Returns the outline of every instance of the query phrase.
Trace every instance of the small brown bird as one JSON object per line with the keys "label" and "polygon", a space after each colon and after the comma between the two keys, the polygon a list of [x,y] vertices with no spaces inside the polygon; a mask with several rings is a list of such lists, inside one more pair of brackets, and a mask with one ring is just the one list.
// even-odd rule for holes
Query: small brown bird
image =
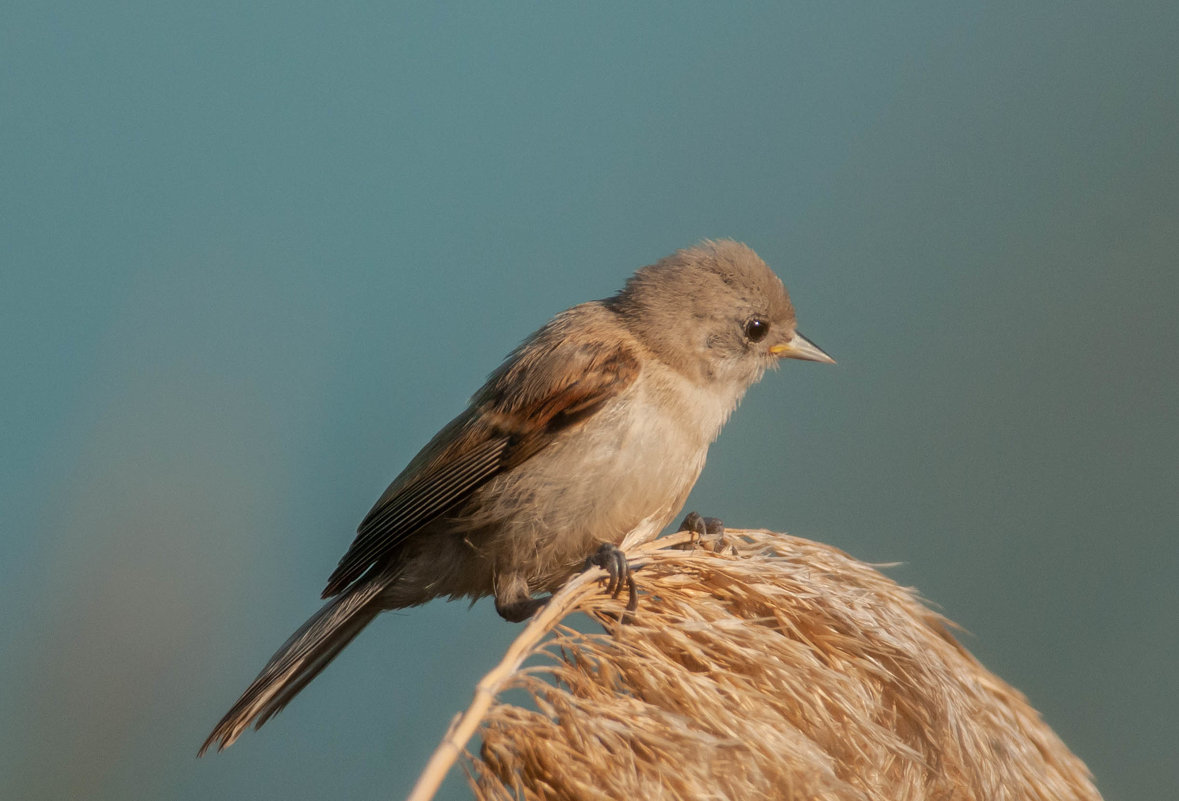
{"label": "small brown bird", "polygon": [[615,572],[626,567],[616,547],[632,530],[653,537],[674,518],[702,470],[708,449],[748,388],[783,357],[833,363],[829,356],[797,332],[793,307],[782,283],[751,249],[735,241],[706,241],[637,271],[614,297],[578,305],[556,316],[515,350],[472,399],[468,407],[433,438],[391,484],[359,526],[357,536],[328,581],[322,597],[331,599],[289,638],[213,731],[200,750],[228,747],[255,720],[258,727],[285,706],[381,611],[418,605],[440,596],[477,598],[493,594],[498,613],[510,621],[524,620],[548,599],[535,594],[553,592],[592,557]]}

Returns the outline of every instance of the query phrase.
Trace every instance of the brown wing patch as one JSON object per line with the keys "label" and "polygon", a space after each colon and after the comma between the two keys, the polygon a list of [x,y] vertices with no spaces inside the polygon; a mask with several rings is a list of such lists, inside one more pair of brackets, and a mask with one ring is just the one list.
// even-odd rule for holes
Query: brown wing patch
{"label": "brown wing patch", "polygon": [[491,478],[524,462],[552,442],[558,433],[590,417],[637,378],[640,368],[634,351],[622,343],[614,327],[598,336],[591,335],[601,326],[580,327],[576,336],[570,336],[569,311],[549,324],[496,371],[472,401],[472,406],[435,437],[393,483],[359,527],[358,534],[327,583],[323,597],[338,594],[378,564],[386,563],[401,543],[464,501]]}
{"label": "brown wing patch", "polygon": [[526,350],[492,377],[480,398],[487,410],[502,418],[508,425],[521,431],[558,430],[583,420],[632,383],[640,372],[639,361],[633,350],[617,340],[607,342],[594,338],[587,341],[560,341],[550,348]]}

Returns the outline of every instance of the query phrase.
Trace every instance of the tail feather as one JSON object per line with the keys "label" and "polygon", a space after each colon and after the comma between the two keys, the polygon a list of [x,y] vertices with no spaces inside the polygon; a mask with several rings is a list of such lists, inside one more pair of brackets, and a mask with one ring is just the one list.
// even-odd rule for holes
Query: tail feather
{"label": "tail feather", "polygon": [[258,728],[278,712],[340,652],[383,608],[372,602],[385,586],[385,582],[369,581],[328,602],[293,634],[273,656],[258,676],[216,726],[197,754],[202,755],[216,742],[218,752],[231,745],[252,722]]}

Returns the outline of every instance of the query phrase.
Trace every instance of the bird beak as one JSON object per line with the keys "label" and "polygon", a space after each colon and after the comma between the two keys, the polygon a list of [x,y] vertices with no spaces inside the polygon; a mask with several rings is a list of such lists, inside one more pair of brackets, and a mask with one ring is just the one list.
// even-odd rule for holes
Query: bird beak
{"label": "bird beak", "polygon": [[770,353],[781,358],[790,358],[830,364],[836,364],[835,360],[816,345],[797,332],[789,343],[773,345],[770,349]]}

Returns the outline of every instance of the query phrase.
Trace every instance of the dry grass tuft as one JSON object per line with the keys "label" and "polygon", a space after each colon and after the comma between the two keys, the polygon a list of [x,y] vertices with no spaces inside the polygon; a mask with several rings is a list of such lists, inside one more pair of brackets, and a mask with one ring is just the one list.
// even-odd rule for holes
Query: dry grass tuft
{"label": "dry grass tuft", "polygon": [[[634,624],[617,624],[623,605],[600,592],[600,571],[575,577],[529,625],[497,669],[481,683],[474,703],[440,747],[411,799],[428,799],[477,726],[484,740],[480,758],[467,754],[467,771],[478,799],[1100,799],[1085,767],[1050,730],[1021,694],[988,672],[950,634],[944,619],[876,570],[826,545],[763,531],[728,532],[735,551],[677,550],[682,534],[628,550],[643,594]],[[584,612],[604,625],[605,633],[583,634],[559,622],[573,611]],[[523,690],[531,696],[535,709],[499,701],[506,690]]]}

